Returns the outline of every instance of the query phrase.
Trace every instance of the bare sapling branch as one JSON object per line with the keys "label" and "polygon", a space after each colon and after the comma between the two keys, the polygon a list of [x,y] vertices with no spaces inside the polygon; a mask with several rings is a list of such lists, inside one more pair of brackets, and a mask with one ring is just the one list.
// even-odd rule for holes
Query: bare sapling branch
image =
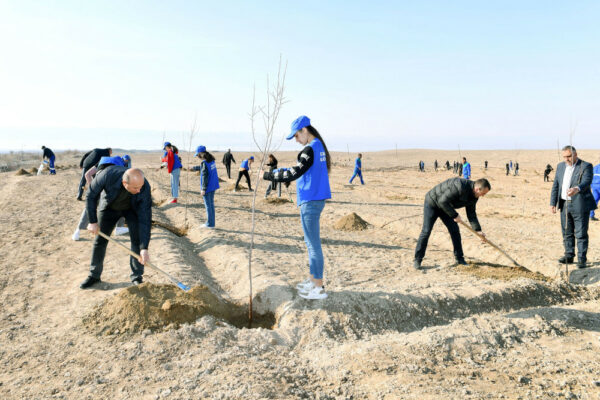
{"label": "bare sapling branch", "polygon": [[[251,234],[248,259],[249,299],[249,326],[252,322],[252,302],[253,298],[252,277],[252,258],[254,246],[254,236],[256,224],[256,199],[262,178],[265,162],[269,153],[271,153],[273,148],[272,144],[275,127],[281,108],[287,102],[284,96],[285,79],[287,67],[287,61],[282,72],[282,60],[280,56],[277,80],[273,87],[270,86],[269,78],[267,74],[266,97],[266,105],[262,106],[256,106],[255,87],[253,89],[252,106],[250,114],[249,112],[253,140],[261,154],[260,163],[256,171],[254,190],[252,194],[251,219]],[[256,118],[261,117],[263,123],[264,133],[263,141],[259,140],[255,127]]]}
{"label": "bare sapling branch", "polygon": [[[192,157],[192,145],[194,137],[197,132],[197,113],[196,113],[192,124],[189,131],[188,138],[187,170],[186,179],[186,194],[189,195],[189,180],[191,167]],[[187,211],[189,200],[190,199],[186,199],[185,203],[184,218],[184,224],[185,228],[188,228]]]}

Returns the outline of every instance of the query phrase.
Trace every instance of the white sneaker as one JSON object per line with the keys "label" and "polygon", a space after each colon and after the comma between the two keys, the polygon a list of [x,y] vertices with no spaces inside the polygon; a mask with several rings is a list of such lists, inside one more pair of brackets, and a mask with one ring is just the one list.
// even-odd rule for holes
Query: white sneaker
{"label": "white sneaker", "polygon": [[200,226],[200,228],[205,229],[213,229],[216,227],[211,227],[205,224],[204,224]]}
{"label": "white sneaker", "polygon": [[75,241],[79,241],[80,237],[80,230],[78,229],[76,229],[72,236],[72,240]]}
{"label": "white sneaker", "polygon": [[302,292],[299,293],[299,296],[306,299],[314,300],[319,299],[323,299],[327,298],[327,294],[325,291],[323,287],[313,287],[311,290],[306,293]]}
{"label": "white sneaker", "polygon": [[306,278],[305,280],[301,282],[296,285],[296,289],[300,290],[301,291],[309,291],[314,285],[311,279],[310,278]]}
{"label": "white sneaker", "polygon": [[128,227],[116,227],[115,230],[115,235],[123,235],[128,233],[129,231]]}

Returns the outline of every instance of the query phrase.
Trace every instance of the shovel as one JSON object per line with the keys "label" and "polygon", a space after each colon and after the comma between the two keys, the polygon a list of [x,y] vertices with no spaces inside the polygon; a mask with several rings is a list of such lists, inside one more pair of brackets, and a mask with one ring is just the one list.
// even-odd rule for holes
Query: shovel
{"label": "shovel", "polygon": [[[164,271],[157,267],[152,264],[148,261],[145,265],[164,275],[177,286],[181,289],[188,292],[191,288],[178,281],[173,277]],[[117,244],[133,257],[140,258],[140,256],[131,250],[121,243],[113,239],[99,230],[98,234],[110,242]]]}
{"label": "shovel", "polygon": [[[487,243],[511,261],[515,266],[527,269],[516,262],[516,261],[503,250],[499,247],[490,241],[486,238],[486,243]],[[481,238],[482,236],[479,234],[467,224],[463,221],[461,219],[460,223],[470,231],[477,236]]]}

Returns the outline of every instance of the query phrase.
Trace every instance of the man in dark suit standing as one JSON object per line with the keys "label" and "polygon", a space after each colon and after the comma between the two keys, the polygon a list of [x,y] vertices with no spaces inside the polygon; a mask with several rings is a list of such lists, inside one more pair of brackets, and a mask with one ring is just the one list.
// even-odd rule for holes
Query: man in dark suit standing
{"label": "man in dark suit standing", "polygon": [[148,248],[150,239],[152,207],[151,188],[140,169],[134,168],[130,169],[120,166],[110,166],[98,173],[91,183],[87,197],[86,205],[89,222],[87,229],[97,236],[94,241],[90,266],[90,273],[79,288],[86,289],[100,282],[108,240],[96,234],[99,230],[106,235],[110,235],[120,218],[124,216],[128,225],[131,243],[131,250],[141,256],[138,258],[130,257],[131,279],[135,285],[143,283],[144,264],[150,259]]}
{"label": "man in dark suit standing", "polygon": [[562,150],[562,156],[565,161],[558,164],[551,192],[550,206],[552,213],[556,213],[557,209],[561,211],[561,224],[565,254],[558,261],[565,264],[572,263],[575,255],[575,238],[577,239],[578,257],[577,268],[586,268],[588,244],[588,231],[590,211],[597,208],[590,187],[593,177],[593,165],[578,158],[576,150],[573,146],[565,146]]}

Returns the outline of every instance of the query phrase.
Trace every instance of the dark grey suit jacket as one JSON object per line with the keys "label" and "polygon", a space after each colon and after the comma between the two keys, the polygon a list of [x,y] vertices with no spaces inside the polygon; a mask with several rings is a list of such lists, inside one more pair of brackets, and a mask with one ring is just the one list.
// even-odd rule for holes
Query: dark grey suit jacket
{"label": "dark grey suit jacket", "polygon": [[[593,165],[582,160],[578,159],[575,165],[569,188],[579,187],[580,192],[570,198],[572,199],[569,210],[576,213],[587,213],[597,208],[590,187],[593,177]],[[565,161],[557,164],[556,172],[551,192],[550,206],[556,206],[560,209],[562,209],[564,202],[559,198],[562,190],[562,183],[566,167]]]}

